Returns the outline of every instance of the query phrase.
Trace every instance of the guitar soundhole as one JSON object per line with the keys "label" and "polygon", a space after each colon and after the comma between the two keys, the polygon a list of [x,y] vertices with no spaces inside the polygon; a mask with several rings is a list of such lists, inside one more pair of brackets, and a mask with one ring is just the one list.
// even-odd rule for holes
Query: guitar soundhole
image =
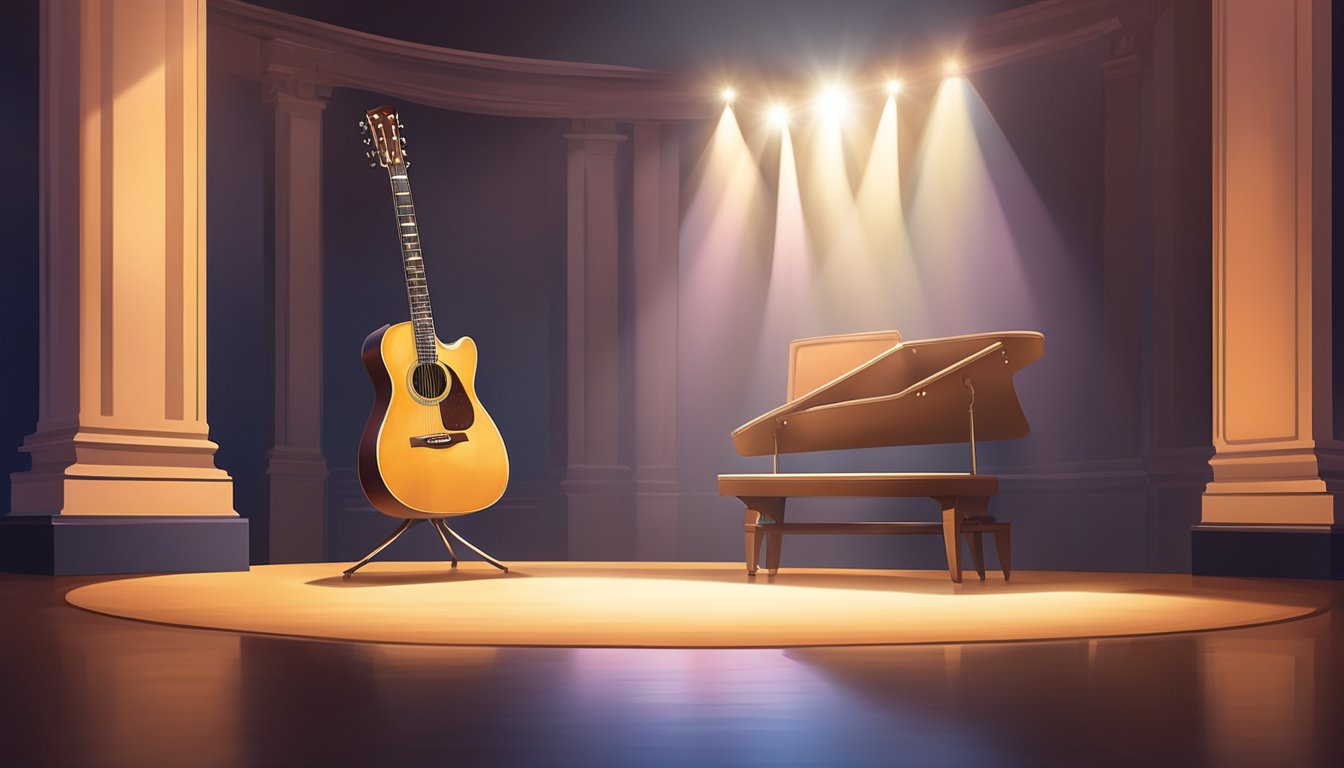
{"label": "guitar soundhole", "polygon": [[420,363],[413,368],[409,377],[411,389],[420,401],[430,403],[436,403],[442,400],[447,393],[449,382],[445,368],[437,363]]}

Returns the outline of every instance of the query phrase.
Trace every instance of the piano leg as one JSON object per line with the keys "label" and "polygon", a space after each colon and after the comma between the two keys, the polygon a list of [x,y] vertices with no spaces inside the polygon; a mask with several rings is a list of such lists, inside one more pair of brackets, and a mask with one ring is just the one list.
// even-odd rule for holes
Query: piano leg
{"label": "piano leg", "polygon": [[983,534],[979,532],[969,532],[966,534],[969,541],[972,559],[975,568],[980,580],[984,581],[986,578],[984,554],[983,541]]}
{"label": "piano leg", "polygon": [[768,524],[783,522],[784,506],[785,499],[776,497],[738,497],[746,506],[744,517],[744,535],[746,568],[748,576],[755,576],[759,566],[760,545],[763,538],[767,538],[767,567],[771,569],[772,574],[777,570],[779,555],[778,535],[766,535],[761,530],[761,523]]}
{"label": "piano leg", "polygon": [[943,532],[949,573],[952,581],[958,584],[962,582],[960,546],[961,532],[960,528],[962,512],[958,508],[957,499],[941,498]]}
{"label": "piano leg", "polygon": [[[768,533],[766,540],[766,568],[771,576],[776,575],[778,570],[781,555],[783,535],[779,533]],[[783,523],[785,514],[782,499],[776,513],[772,516],[776,523]]]}
{"label": "piano leg", "polygon": [[748,576],[755,576],[758,566],[761,535],[757,530],[760,514],[754,510],[747,508],[744,514],[745,562]]}
{"label": "piano leg", "polygon": [[995,548],[1004,577],[1006,582],[1010,579],[1011,573],[1011,554],[1010,531],[1007,527],[1005,529],[994,532]]}

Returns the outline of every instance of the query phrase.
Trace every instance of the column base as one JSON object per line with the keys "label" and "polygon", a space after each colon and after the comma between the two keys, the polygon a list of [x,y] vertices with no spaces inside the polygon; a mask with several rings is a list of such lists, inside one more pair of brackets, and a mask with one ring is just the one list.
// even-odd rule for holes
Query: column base
{"label": "column base", "polygon": [[662,471],[650,471],[642,466],[637,473],[634,497],[635,535],[635,559],[646,561],[668,561],[677,559],[679,550],[680,488],[676,481],[674,468],[655,468]]}
{"label": "column base", "polygon": [[1192,527],[1192,572],[1197,575],[1329,579],[1344,579],[1344,529],[1331,526],[1266,526],[1202,524]]}
{"label": "column base", "polygon": [[274,447],[268,455],[268,546],[265,562],[276,563],[318,562],[326,559],[326,519],[327,515],[326,490],[328,471],[325,460],[319,452]]}
{"label": "column base", "polygon": [[626,466],[570,466],[561,485],[566,501],[567,529],[567,557],[571,560],[618,560],[629,559],[634,549],[635,532],[630,471]]}
{"label": "column base", "polygon": [[249,568],[247,519],[236,517],[166,516],[116,516],[26,515],[0,517],[0,571],[57,575],[81,575],[176,572],[244,571]]}

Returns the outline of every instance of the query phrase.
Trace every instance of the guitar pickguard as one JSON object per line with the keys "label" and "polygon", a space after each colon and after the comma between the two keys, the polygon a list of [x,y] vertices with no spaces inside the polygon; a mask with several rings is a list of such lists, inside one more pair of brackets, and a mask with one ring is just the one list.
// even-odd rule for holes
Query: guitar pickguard
{"label": "guitar pickguard", "polygon": [[441,419],[446,430],[455,431],[465,430],[472,426],[475,420],[475,411],[469,396],[457,373],[451,366],[447,366],[451,380],[449,393],[439,405]]}

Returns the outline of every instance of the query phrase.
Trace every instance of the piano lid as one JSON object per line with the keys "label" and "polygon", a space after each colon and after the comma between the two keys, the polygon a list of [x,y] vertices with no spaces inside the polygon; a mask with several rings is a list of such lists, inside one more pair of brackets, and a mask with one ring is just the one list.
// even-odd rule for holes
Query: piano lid
{"label": "piano lid", "polygon": [[[1013,385],[1013,374],[1044,354],[1044,335],[1027,331],[1007,331],[922,340],[901,341],[898,334],[887,332],[896,343],[844,372],[824,371],[831,379],[733,431],[732,438],[737,452],[744,456],[888,446],[968,442],[970,385],[974,387],[976,441],[1024,437],[1030,430]],[[818,380],[815,371],[801,370],[810,365],[835,365],[836,361],[854,362],[856,349],[870,354],[878,334],[858,334],[801,340],[791,345],[790,396],[796,383]],[[830,345],[826,354],[801,354],[799,347],[816,344]]]}

